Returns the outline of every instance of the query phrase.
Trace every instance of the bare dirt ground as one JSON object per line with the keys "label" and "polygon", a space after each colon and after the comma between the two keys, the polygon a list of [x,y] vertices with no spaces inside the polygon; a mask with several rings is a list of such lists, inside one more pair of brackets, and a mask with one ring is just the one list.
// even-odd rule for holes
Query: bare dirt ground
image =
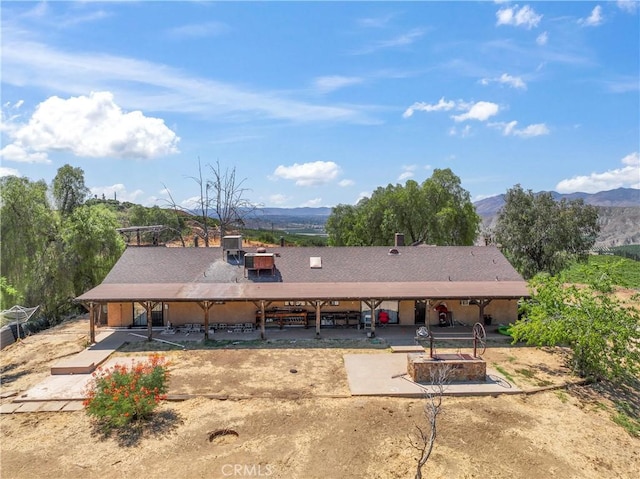
{"label": "bare dirt ground", "polygon": [[[424,422],[422,399],[371,397],[350,397],[342,356],[346,353],[369,353],[390,354],[387,350],[363,349],[223,349],[162,352],[172,361],[170,394],[194,395],[190,400],[164,403],[149,426],[106,437],[95,428],[84,412],[3,414],[0,418],[2,478],[109,478],[114,477],[177,478],[271,477],[278,478],[413,478],[418,452],[410,446],[408,435]],[[434,453],[424,469],[425,478],[635,478],[640,470],[640,439],[634,438],[610,419],[615,412],[611,397],[597,385],[577,386],[515,396],[444,398]],[[52,363],[85,347],[87,322],[75,320],[29,338],[1,351],[2,393],[26,390],[47,376]],[[523,390],[575,382],[563,365],[563,351],[493,344],[483,356],[491,367],[498,367]],[[228,428],[237,435],[211,436],[214,432]]]}

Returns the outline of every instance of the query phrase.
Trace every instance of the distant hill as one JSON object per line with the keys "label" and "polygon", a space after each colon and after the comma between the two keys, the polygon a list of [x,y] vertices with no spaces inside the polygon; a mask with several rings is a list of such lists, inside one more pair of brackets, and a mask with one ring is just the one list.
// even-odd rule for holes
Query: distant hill
{"label": "distant hill", "polygon": [[[601,232],[596,242],[596,246],[609,247],[640,243],[640,194],[640,189],[619,188],[613,190],[594,193],[581,193],[561,194],[557,192],[551,192],[552,197],[558,201],[564,198],[568,200],[582,199],[587,204],[597,206],[599,210],[599,220],[601,227]],[[270,207],[258,210],[245,222],[248,228],[285,230],[292,232],[305,232],[311,234],[323,234],[326,221],[333,209],[329,207],[318,207],[280,208]],[[495,227],[498,212],[505,202],[505,194],[486,198],[474,203],[477,212],[482,218],[484,229]]]}
{"label": "distant hill", "polygon": [[[619,188],[612,190],[590,194],[581,192],[568,194],[562,194],[552,191],[551,195],[557,201],[564,199],[570,200],[581,199],[587,204],[598,207],[601,231],[596,241],[596,246],[605,247],[619,246],[630,244],[640,244],[640,189]],[[505,194],[482,199],[475,203],[477,213],[483,218],[483,228],[490,229],[494,227],[496,222],[498,213],[505,202]]]}
{"label": "distant hill", "polygon": [[[571,200],[582,199],[587,204],[596,206],[617,207],[640,207],[640,190],[629,188],[619,188],[612,190],[599,192],[594,194],[580,192],[567,194],[563,194],[553,191],[550,192],[553,198],[557,201],[564,199]],[[492,216],[498,213],[500,209],[505,203],[505,194],[499,195],[487,198],[474,203],[477,213],[481,216]]]}

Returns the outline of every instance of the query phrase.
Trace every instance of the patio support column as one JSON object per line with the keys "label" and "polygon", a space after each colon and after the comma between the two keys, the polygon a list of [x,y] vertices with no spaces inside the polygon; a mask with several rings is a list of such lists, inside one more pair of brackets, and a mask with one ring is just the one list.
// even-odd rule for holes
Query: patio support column
{"label": "patio support column", "polygon": [[91,344],[95,344],[95,314],[94,316],[95,308],[94,310],[95,303],[90,301],[89,306],[89,322],[90,330],[89,334],[90,336],[89,341]]}
{"label": "patio support column", "polygon": [[261,299],[260,303],[261,317],[261,339],[265,340],[266,336],[265,332],[266,328],[266,320],[265,305],[265,301]]}
{"label": "patio support column", "polygon": [[479,308],[479,317],[478,321],[482,324],[484,323],[484,310],[487,305],[493,300],[490,299],[480,299],[475,301]]}
{"label": "patio support column", "polygon": [[149,301],[143,302],[146,312],[147,319],[147,323],[148,341],[152,341],[152,310],[155,304]]}
{"label": "patio support column", "polygon": [[205,300],[206,301],[198,302],[198,305],[203,309],[204,315],[204,339],[207,340],[209,339],[209,316],[210,310],[214,302]]}
{"label": "patio support column", "polygon": [[316,318],[316,322],[315,326],[316,330],[316,337],[320,337],[321,321],[321,307],[326,303],[323,301],[315,301],[316,313],[315,311]]}
{"label": "patio support column", "polygon": [[375,310],[382,302],[382,300],[370,299],[369,301],[363,300],[364,303],[370,308],[371,314],[371,337],[375,337],[375,324],[376,320],[375,315]]}

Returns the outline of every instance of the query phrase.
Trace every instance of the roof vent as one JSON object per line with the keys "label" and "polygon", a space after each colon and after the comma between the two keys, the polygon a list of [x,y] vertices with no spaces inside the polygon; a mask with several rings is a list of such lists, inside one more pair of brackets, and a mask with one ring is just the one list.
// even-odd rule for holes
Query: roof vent
{"label": "roof vent", "polygon": [[321,269],[322,267],[322,262],[321,257],[310,257],[310,268],[313,269]]}
{"label": "roof vent", "polygon": [[266,253],[266,248],[264,247],[258,247],[256,251],[258,253]]}
{"label": "roof vent", "polygon": [[390,248],[388,254],[391,255],[399,255],[400,253],[398,249],[396,248]]}

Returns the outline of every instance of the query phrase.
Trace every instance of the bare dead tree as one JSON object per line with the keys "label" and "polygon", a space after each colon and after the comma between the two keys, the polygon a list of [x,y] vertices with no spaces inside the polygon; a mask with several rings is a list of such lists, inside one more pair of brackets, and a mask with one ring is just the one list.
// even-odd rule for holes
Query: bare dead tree
{"label": "bare dead tree", "polygon": [[421,427],[416,423],[416,430],[409,438],[411,446],[418,450],[420,454],[416,469],[415,479],[422,479],[422,469],[427,462],[432,452],[437,436],[437,422],[438,416],[441,412],[443,395],[447,385],[449,384],[452,370],[449,366],[442,365],[432,373],[431,382],[431,387],[425,389],[425,395],[426,401],[424,407],[424,415],[427,423],[426,427]]}
{"label": "bare dead tree", "polygon": [[[190,209],[177,204],[170,193],[169,189],[165,187],[169,198],[168,202],[174,210],[190,214],[191,219],[187,223],[194,233],[203,240],[205,247],[209,247],[217,232],[210,224],[212,215],[219,221],[219,234],[221,239],[229,230],[244,226],[244,220],[259,207],[244,197],[249,190],[242,186],[247,179],[237,180],[235,167],[223,171],[218,161],[213,165],[207,165],[211,173],[211,178],[206,178],[203,174],[202,164],[198,158],[198,175],[189,177],[199,186],[199,195],[195,201],[195,206]],[[192,213],[196,210],[197,214]]]}
{"label": "bare dead tree", "polygon": [[208,165],[212,174],[212,178],[206,182],[207,190],[211,189],[214,195],[212,207],[219,222],[220,236],[223,237],[230,229],[244,226],[244,220],[256,210],[257,206],[248,200],[245,195],[249,190],[243,186],[247,178],[238,181],[236,175],[236,168],[222,170],[218,160],[215,165]]}

